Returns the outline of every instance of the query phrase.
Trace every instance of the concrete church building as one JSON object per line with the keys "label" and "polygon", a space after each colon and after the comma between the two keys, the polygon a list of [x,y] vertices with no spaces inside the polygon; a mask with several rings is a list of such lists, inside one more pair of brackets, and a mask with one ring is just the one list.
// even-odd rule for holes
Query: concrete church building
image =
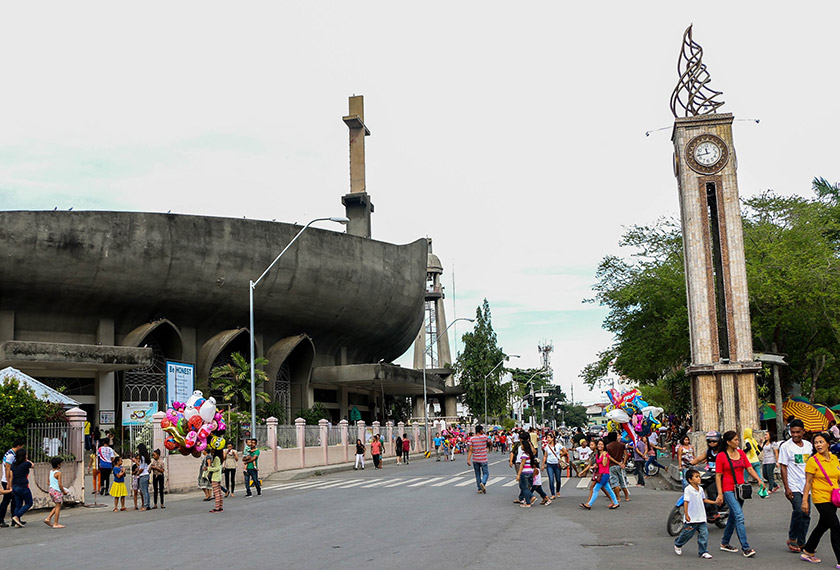
{"label": "concrete church building", "polygon": [[[165,361],[195,364],[196,388],[208,391],[211,368],[229,362],[233,351],[249,355],[249,280],[256,279],[301,228],[292,224],[243,219],[151,213],[56,211],[0,211],[0,369],[10,365],[82,402],[93,424],[119,423],[122,401],[158,401],[161,408],[166,402]],[[292,422],[300,410],[321,401],[336,422],[357,407],[365,421],[386,420],[386,401],[393,396],[423,396],[422,371],[387,364],[409,349],[423,323],[428,256],[427,239],[400,246],[370,239],[372,204],[364,184],[364,137],[370,132],[364,124],[362,97],[352,97],[346,123],[350,130],[351,192],[342,198],[349,221],[347,233],[310,227],[255,289],[255,355],[267,357],[268,384],[262,388],[287,411],[280,423]],[[429,396],[454,391],[437,374],[426,375]]]}

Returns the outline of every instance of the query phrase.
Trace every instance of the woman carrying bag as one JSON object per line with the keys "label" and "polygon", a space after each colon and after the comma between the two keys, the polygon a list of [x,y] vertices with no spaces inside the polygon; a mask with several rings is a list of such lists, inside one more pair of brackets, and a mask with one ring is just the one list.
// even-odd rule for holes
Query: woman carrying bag
{"label": "woman carrying bag", "polygon": [[724,451],[717,454],[715,471],[716,475],[717,498],[716,503],[720,506],[725,501],[729,507],[730,512],[720,546],[721,551],[737,554],[738,550],[729,544],[732,534],[736,532],[745,557],[753,557],[756,551],[749,546],[746,533],[743,510],[743,501],[752,497],[752,487],[744,481],[744,470],[759,481],[757,474],[743,451],[739,449],[740,440],[736,432],[730,430],[723,434]]}
{"label": "woman carrying bag", "polygon": [[813,438],[812,442],[817,453],[808,460],[806,467],[806,482],[804,487],[802,509],[803,513],[808,514],[810,505],[808,499],[810,491],[815,507],[819,514],[819,521],[802,549],[801,559],[814,564],[822,561],[814,555],[819,543],[826,530],[830,530],[831,542],[837,564],[835,568],[840,568],[840,521],[837,516],[837,509],[840,503],[840,460],[829,451],[828,434],[818,433]]}

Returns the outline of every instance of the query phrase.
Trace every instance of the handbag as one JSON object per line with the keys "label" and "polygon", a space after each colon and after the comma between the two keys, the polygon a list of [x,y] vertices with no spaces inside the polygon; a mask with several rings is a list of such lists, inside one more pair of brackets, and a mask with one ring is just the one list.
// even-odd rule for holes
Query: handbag
{"label": "handbag", "polygon": [[746,483],[738,484],[735,476],[734,467],[731,459],[729,456],[728,451],[724,450],[724,453],[729,463],[733,480],[735,484],[735,494],[737,499],[742,502],[752,498],[752,489],[751,485]]}
{"label": "handbag", "polygon": [[828,476],[821,463],[815,454],[813,457],[820,468],[827,481],[832,488],[831,497],[831,501],[834,506],[840,507],[840,489],[835,488],[831,480]]}
{"label": "handbag", "polygon": [[570,464],[559,456],[557,454],[552,447],[547,446],[546,448],[558,459],[558,465],[561,470],[567,470]]}

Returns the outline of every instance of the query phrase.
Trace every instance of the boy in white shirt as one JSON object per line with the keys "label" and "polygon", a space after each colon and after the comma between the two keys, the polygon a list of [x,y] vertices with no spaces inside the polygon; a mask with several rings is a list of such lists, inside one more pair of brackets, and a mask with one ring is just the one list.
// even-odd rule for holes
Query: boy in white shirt
{"label": "boy in white shirt", "polygon": [[700,557],[706,559],[712,558],[707,549],[708,545],[708,530],[704,503],[712,504],[715,502],[706,498],[704,490],[700,487],[701,477],[699,471],[692,469],[687,469],[685,477],[688,483],[684,491],[684,529],[674,542],[674,550],[677,555],[682,555],[682,548],[693,536],[697,531],[698,537],[698,549]]}
{"label": "boy in white shirt", "polygon": [[786,545],[790,551],[800,553],[805,542],[810,523],[810,515],[802,511],[802,503],[810,504],[810,498],[804,495],[804,490],[806,478],[805,471],[805,466],[813,452],[813,447],[811,443],[803,439],[805,432],[804,423],[799,419],[794,419],[789,422],[791,438],[780,445],[778,455],[778,462],[780,467],[785,495],[792,505],[792,511],[788,539]]}

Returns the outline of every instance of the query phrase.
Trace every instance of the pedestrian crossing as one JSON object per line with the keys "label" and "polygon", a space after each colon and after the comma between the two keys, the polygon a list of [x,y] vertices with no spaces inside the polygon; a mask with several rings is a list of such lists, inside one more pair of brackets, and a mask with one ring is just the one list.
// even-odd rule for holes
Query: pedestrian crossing
{"label": "pedestrian crossing", "polygon": [[[402,487],[414,489],[426,487],[464,487],[475,486],[475,478],[471,476],[430,476],[428,477],[403,477],[374,479],[327,479],[315,481],[311,480],[288,482],[263,487],[263,491],[289,491],[345,489],[362,490],[384,488],[398,488]],[[517,487],[518,483],[515,478],[508,476],[495,476],[488,479],[486,486]],[[589,479],[577,479],[561,478],[561,487],[565,487],[570,480],[579,481],[576,486],[580,488],[588,488]]]}

